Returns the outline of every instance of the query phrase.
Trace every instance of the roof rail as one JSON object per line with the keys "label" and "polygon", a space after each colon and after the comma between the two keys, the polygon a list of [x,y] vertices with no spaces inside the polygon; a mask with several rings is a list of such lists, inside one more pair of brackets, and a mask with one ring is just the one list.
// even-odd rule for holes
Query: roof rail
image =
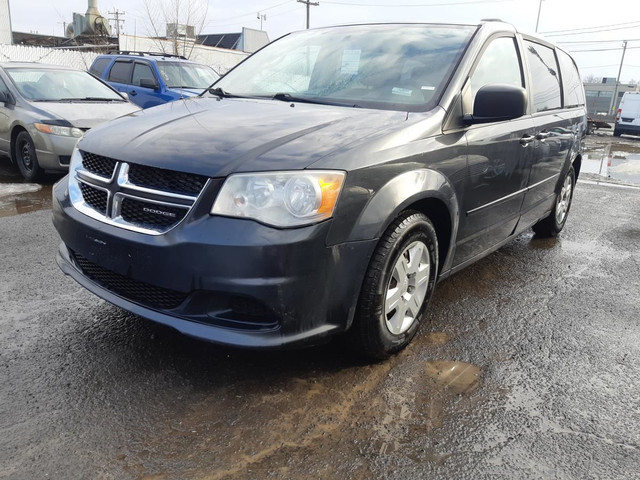
{"label": "roof rail", "polygon": [[127,55],[150,56],[155,56],[177,58],[187,60],[187,58],[181,55],[170,54],[161,52],[151,52],[133,51],[129,51],[113,50],[107,52],[107,54],[122,55]]}

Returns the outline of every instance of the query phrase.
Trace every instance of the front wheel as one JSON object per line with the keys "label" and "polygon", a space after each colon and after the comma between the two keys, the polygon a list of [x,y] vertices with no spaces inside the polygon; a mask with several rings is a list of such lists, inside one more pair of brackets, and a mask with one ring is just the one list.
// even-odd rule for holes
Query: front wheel
{"label": "front wheel", "polygon": [[570,209],[575,183],[575,172],[571,166],[563,181],[561,190],[557,195],[553,210],[549,214],[549,215],[536,223],[532,228],[537,235],[541,237],[552,237],[557,235],[564,227]]}
{"label": "front wheel", "polygon": [[351,333],[351,337],[355,347],[368,358],[379,360],[387,358],[407,346],[416,333],[434,289],[438,267],[438,244],[435,230],[431,222],[424,214],[413,211],[406,211],[391,224],[381,238],[370,262],[363,284]]}
{"label": "front wheel", "polygon": [[43,171],[38,162],[35,146],[31,137],[26,131],[22,131],[16,137],[14,149],[14,158],[23,177],[30,182],[39,180],[43,175]]}

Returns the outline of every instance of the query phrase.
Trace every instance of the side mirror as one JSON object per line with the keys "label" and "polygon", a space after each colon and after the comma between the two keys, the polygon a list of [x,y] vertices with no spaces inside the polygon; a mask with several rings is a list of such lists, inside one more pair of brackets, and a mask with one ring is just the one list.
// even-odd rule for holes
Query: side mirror
{"label": "side mirror", "polygon": [[130,98],[128,93],[126,92],[118,92],[122,97],[128,101],[130,101]]}
{"label": "side mirror", "polygon": [[481,87],[475,95],[473,111],[473,115],[465,115],[463,120],[467,124],[477,124],[511,120],[521,117],[526,113],[527,105],[527,93],[525,89],[512,85],[492,84]]}
{"label": "side mirror", "polygon": [[159,87],[158,83],[153,79],[147,78],[141,78],[139,82],[139,86],[143,88],[149,88],[155,90],[157,90]]}

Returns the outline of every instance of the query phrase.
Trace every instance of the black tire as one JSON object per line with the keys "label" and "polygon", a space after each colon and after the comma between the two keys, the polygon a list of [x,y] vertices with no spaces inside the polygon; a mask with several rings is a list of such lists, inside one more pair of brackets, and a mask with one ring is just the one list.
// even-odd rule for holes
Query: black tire
{"label": "black tire", "polygon": [[562,230],[566,222],[571,206],[573,194],[575,187],[575,173],[573,167],[570,167],[560,186],[560,191],[557,193],[553,208],[549,215],[536,223],[532,228],[538,237],[554,237]]}
{"label": "black tire", "polygon": [[[372,257],[365,276],[353,324],[349,334],[351,344],[368,359],[383,360],[405,348],[415,335],[433,292],[436,282],[438,266],[438,244],[435,230],[431,222],[424,214],[414,211],[406,211],[401,214],[387,229],[381,238]],[[404,280],[398,281],[400,269],[406,263]],[[396,292],[389,299],[389,307],[387,307],[388,296],[392,291]],[[394,304],[400,306],[388,311]],[[428,272],[426,273],[426,263],[428,259]],[[416,272],[410,273],[413,268]]]}
{"label": "black tire", "polygon": [[614,128],[613,135],[615,137],[619,137],[621,136],[621,132],[615,129]]}
{"label": "black tire", "polygon": [[14,146],[14,159],[23,177],[28,181],[32,182],[41,179],[44,173],[38,162],[35,146],[33,141],[29,134],[24,130],[17,135]]}

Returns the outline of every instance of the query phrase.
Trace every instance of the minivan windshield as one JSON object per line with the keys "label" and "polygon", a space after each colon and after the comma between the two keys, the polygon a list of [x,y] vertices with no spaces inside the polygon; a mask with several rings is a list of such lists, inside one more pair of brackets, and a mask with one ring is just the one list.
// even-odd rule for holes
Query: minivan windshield
{"label": "minivan windshield", "polygon": [[395,25],[360,25],[303,31],[288,35],[270,44],[249,58],[217,82],[211,94],[232,96],[270,98],[281,100],[332,104],[402,111],[423,111],[433,108],[477,27],[472,26],[399,24]]}
{"label": "minivan windshield", "polygon": [[126,100],[116,92],[88,73],[81,71],[63,69],[59,70],[47,68],[21,68],[6,68],[7,73],[22,96],[31,101],[50,102],[70,102],[93,101],[126,102]]}

